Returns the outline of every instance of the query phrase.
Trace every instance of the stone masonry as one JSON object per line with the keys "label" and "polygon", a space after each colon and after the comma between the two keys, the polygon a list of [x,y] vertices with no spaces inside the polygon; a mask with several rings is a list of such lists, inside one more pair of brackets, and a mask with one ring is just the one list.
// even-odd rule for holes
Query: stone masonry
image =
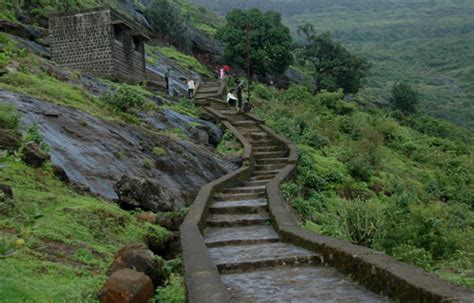
{"label": "stone masonry", "polygon": [[144,43],[149,40],[142,27],[109,7],[103,7],[66,14],[59,14],[51,16],[49,26],[52,39],[51,52],[53,60],[63,66],[78,70],[82,72],[111,78],[136,82],[146,81]]}

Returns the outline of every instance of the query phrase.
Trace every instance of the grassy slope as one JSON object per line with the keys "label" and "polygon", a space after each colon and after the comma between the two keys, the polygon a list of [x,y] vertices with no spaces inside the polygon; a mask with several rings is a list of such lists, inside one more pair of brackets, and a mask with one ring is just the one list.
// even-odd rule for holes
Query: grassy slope
{"label": "grassy slope", "polygon": [[[54,177],[49,165],[39,169],[32,169],[14,157],[10,156],[0,158],[1,172],[0,183],[12,186],[14,194],[13,209],[3,210],[0,214],[0,234],[10,242],[20,239],[25,240],[26,245],[18,249],[15,255],[0,261],[0,297],[6,302],[32,301],[39,302],[53,302],[95,300],[96,292],[105,281],[105,272],[118,248],[131,242],[141,242],[146,233],[153,232],[163,235],[166,230],[138,222],[132,215],[122,210],[115,204],[89,196],[77,194]],[[32,219],[39,214],[43,216],[39,220]]]}
{"label": "grassy slope", "polygon": [[448,280],[474,288],[473,272],[474,220],[473,204],[474,168],[472,160],[474,144],[467,131],[437,120],[421,116],[403,118],[398,121],[382,110],[363,108],[342,100],[341,95],[324,93],[313,98],[304,88],[293,88],[284,93],[258,86],[254,89],[257,96],[257,112],[266,119],[268,124],[297,143],[300,151],[300,158],[297,183],[288,183],[284,188],[288,199],[305,227],[311,230],[372,247],[436,273]]}

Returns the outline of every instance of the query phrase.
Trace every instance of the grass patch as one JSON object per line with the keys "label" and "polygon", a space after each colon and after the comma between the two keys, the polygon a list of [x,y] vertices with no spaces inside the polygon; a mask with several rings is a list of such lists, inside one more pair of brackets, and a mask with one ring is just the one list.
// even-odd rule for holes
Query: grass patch
{"label": "grass patch", "polygon": [[157,51],[163,55],[171,59],[177,63],[180,67],[194,71],[202,75],[208,76],[212,76],[211,72],[194,57],[185,54],[179,51],[173,47],[151,47],[152,49]]}
{"label": "grass patch", "polygon": [[217,147],[217,153],[225,157],[238,157],[242,155],[243,153],[243,148],[238,139],[234,136],[232,132],[228,130],[227,129]]}

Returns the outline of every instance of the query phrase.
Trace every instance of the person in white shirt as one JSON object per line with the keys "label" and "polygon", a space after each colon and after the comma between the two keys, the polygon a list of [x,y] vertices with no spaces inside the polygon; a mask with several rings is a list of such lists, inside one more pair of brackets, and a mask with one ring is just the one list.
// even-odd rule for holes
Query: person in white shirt
{"label": "person in white shirt", "polygon": [[188,94],[188,98],[191,99],[193,97],[195,88],[195,83],[193,79],[189,79],[187,82]]}

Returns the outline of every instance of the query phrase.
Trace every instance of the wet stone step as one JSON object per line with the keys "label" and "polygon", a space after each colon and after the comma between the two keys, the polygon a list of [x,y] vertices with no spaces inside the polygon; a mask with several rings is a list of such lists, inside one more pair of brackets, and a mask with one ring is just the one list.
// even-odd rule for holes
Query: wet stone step
{"label": "wet stone step", "polygon": [[258,213],[266,210],[268,203],[265,199],[259,199],[255,200],[249,200],[233,201],[215,202],[209,207],[210,213],[218,214],[222,214],[226,213],[226,214],[249,213]]}
{"label": "wet stone step", "polygon": [[235,126],[254,126],[259,124],[256,121],[252,120],[238,120],[240,121],[236,121],[232,123]]}
{"label": "wet stone step", "polygon": [[249,186],[245,187],[238,187],[230,188],[225,190],[224,193],[234,194],[243,193],[261,193],[265,192],[265,186]]}
{"label": "wet stone step", "polygon": [[277,158],[283,158],[286,154],[286,152],[284,151],[269,151],[265,152],[254,152],[254,156],[256,159],[260,159]]}
{"label": "wet stone step", "polygon": [[254,147],[260,147],[264,146],[275,145],[276,141],[272,140],[274,139],[265,140],[267,139],[257,140],[251,139],[247,141]]}
{"label": "wet stone step", "polygon": [[231,194],[226,194],[224,193],[215,195],[215,199],[218,201],[230,201],[247,200],[263,198],[265,197],[265,192],[260,192],[262,193],[251,193]]}
{"label": "wet stone step", "polygon": [[262,171],[255,171],[254,170],[253,175],[250,179],[250,181],[266,180],[270,179],[273,180],[280,171],[281,170],[278,170],[274,171],[266,171],[268,172]]}
{"label": "wet stone step", "polygon": [[212,214],[208,217],[207,222],[207,226],[212,227],[232,227],[243,226],[258,225],[262,225],[268,223],[269,217],[268,213],[258,213],[256,214]]}
{"label": "wet stone step", "polygon": [[281,267],[270,269],[263,269],[251,272],[237,273],[227,273],[221,275],[222,280],[235,302],[270,302],[274,303],[293,302],[343,302],[356,303],[391,302],[390,300],[367,290],[339,273],[334,268],[321,265],[314,266],[292,267]]}
{"label": "wet stone step", "polygon": [[284,150],[280,146],[276,145],[270,145],[268,146],[262,146],[256,147],[258,146],[253,147],[253,149],[254,153],[267,152],[275,152]]}
{"label": "wet stone step", "polygon": [[286,164],[288,162],[288,158],[267,158],[263,159],[257,159],[257,164]]}
{"label": "wet stone step", "polygon": [[248,245],[241,245],[217,247],[209,249],[210,255],[220,272],[225,272],[239,270],[244,271],[267,267],[301,264],[315,264],[320,263],[320,258],[318,254],[290,244],[278,242],[278,243]]}
{"label": "wet stone step", "polygon": [[242,184],[242,186],[262,186],[266,187],[266,186],[272,179],[270,178],[268,179],[259,180],[253,181],[248,181]]}
{"label": "wet stone step", "polygon": [[255,171],[266,171],[264,172],[272,171],[276,171],[280,170],[286,166],[288,164],[284,163],[282,164],[271,164],[255,165],[254,167]]}
{"label": "wet stone step", "polygon": [[271,226],[263,225],[258,225],[254,226],[221,228],[207,228],[204,238],[205,242],[208,247],[214,247],[228,245],[239,245],[279,242],[279,236]]}

